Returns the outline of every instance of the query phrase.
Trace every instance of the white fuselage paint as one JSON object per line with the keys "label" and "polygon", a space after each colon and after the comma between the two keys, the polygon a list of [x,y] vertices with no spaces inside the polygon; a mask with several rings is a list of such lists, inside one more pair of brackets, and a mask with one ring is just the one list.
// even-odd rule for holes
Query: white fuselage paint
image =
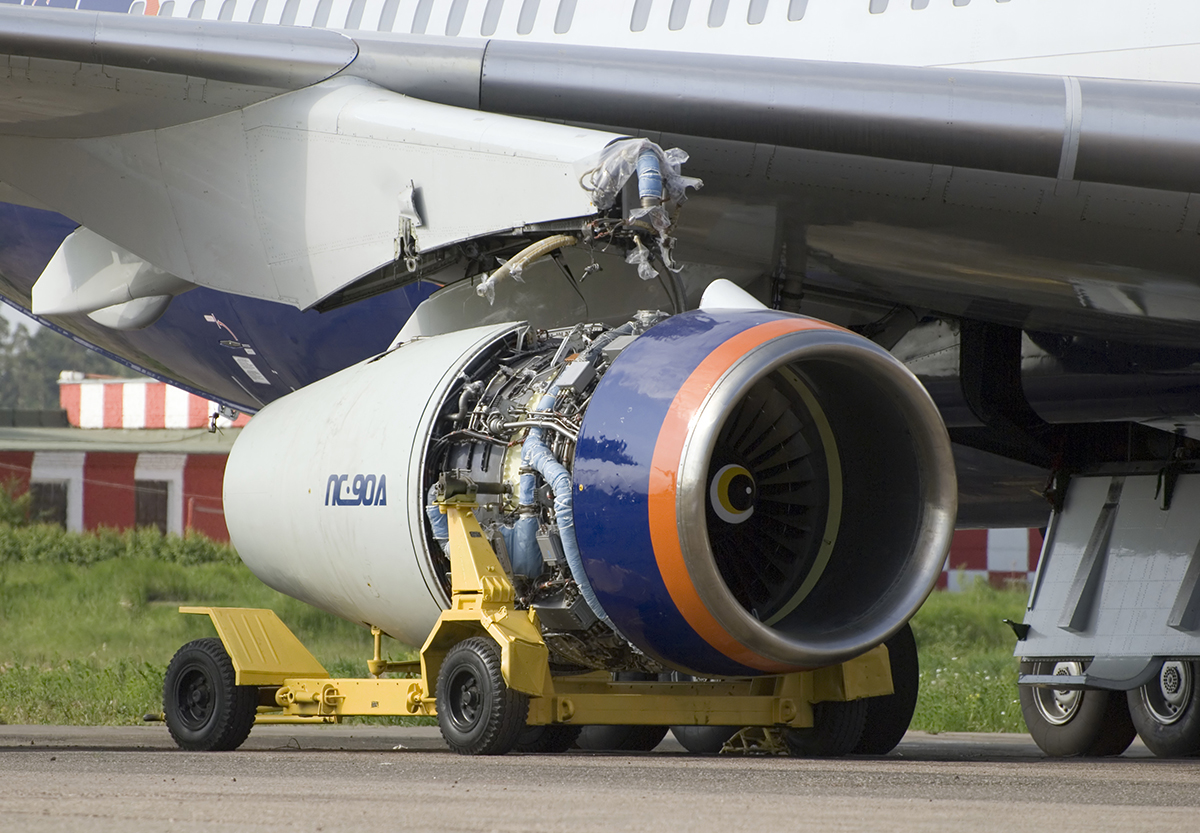
{"label": "white fuselage paint", "polygon": [[484,38],[688,52],[911,66],[937,66],[1156,81],[1200,82],[1200,4],[1189,0],[1160,0],[1151,4],[1120,0],[973,0],[959,6],[952,0],[681,0],[169,0],[135,5],[134,10],[157,10],[160,15],[277,24],[286,19],[295,25],[464,38]]}

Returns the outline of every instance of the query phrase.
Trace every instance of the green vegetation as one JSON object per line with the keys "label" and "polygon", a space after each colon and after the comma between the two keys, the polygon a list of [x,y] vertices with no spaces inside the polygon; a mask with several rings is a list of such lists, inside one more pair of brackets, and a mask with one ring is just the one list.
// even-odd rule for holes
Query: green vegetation
{"label": "green vegetation", "polygon": [[1002,619],[1022,620],[1028,592],[1022,584],[1000,591],[978,580],[973,587],[958,593],[935,592],[912,621],[921,662],[920,693],[912,728],[932,732],[965,731],[1002,732],[1026,732],[1019,705],[1016,682],[1018,662],[1012,655],[1016,637]]}
{"label": "green vegetation", "polygon": [[[363,677],[371,648],[368,631],[268,589],[245,568],[231,548],[197,536],[160,536],[155,529],[78,535],[47,526],[12,527],[0,524],[0,723],[127,724],[139,722],[143,713],[159,711],[163,675],[170,658],[183,643],[215,633],[207,617],[178,614],[182,604],[272,608],[335,676]],[[1014,637],[1002,618],[1020,619],[1026,599],[1025,589],[997,590],[980,583],[963,593],[935,593],[912,621],[921,656],[921,692],[913,728],[929,731],[1025,731],[1017,701]],[[414,658],[412,650],[387,641],[393,660]]]}
{"label": "green vegetation", "polygon": [[24,322],[13,326],[5,317],[0,317],[0,407],[26,409],[58,409],[60,405],[57,381],[62,370],[73,370],[110,376],[133,377],[140,374],[54,331],[29,322],[34,328],[32,333]]}
{"label": "green vegetation", "polygon": [[[366,677],[365,662],[371,651],[371,636],[366,630],[271,590],[252,575],[230,547],[196,536],[161,536],[155,529],[75,535],[50,526],[0,527],[0,723],[129,724],[139,722],[143,713],[160,711],[162,681],[167,663],[181,644],[216,633],[207,617],[178,614],[180,604],[272,608],[335,676]],[[412,659],[412,651],[392,642],[392,659]]]}

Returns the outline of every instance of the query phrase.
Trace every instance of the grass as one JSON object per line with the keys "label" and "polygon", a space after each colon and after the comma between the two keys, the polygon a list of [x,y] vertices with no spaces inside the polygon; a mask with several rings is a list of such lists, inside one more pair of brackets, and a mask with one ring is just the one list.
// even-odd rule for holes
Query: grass
{"label": "grass", "polygon": [[[69,564],[49,558],[3,559],[5,530],[0,529],[0,723],[129,724],[140,722],[143,713],[160,711],[163,674],[174,652],[185,642],[216,634],[208,617],[177,613],[181,604],[272,608],[335,676],[364,677],[371,648],[369,631],[280,594],[263,585],[235,556],[183,563],[139,554]],[[390,641],[390,659],[413,659],[413,650]],[[182,540],[154,535],[170,546],[183,550]]]}
{"label": "grass", "polygon": [[[163,537],[152,531],[73,536],[50,527],[6,527],[0,523],[0,723],[134,724],[147,712],[159,712],[163,674],[172,655],[185,642],[215,634],[208,617],[178,614],[177,608],[184,604],[273,608],[335,677],[364,677],[371,650],[370,632],[273,591],[257,580],[229,548],[198,538]],[[912,728],[933,732],[962,731],[1025,732],[1017,700],[1014,638],[1002,618],[1021,619],[1026,599],[1025,589],[996,590],[981,583],[961,593],[934,593],[912,622],[921,658],[921,690]],[[415,658],[412,649],[385,640],[393,660]]]}
{"label": "grass", "polygon": [[912,621],[921,662],[920,691],[912,728],[932,732],[966,731],[989,732],[1026,732],[1021,714],[1016,683],[1018,662],[1012,655],[1016,637],[1002,619],[1022,620],[1028,593],[1023,585],[1001,590],[979,582],[959,593],[934,592]]}

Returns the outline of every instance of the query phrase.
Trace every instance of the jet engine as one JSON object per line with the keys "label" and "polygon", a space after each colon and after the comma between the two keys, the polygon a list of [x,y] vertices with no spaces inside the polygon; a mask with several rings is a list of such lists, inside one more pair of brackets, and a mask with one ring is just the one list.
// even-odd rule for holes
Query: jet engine
{"label": "jet engine", "polygon": [[850,659],[889,638],[918,609],[940,573],[955,519],[956,484],[948,437],[935,406],[915,378],[884,350],[860,336],[821,321],[769,310],[706,310],[671,316],[646,312],[616,329],[584,324],[549,332],[509,323],[412,340],[268,405],[244,430],[227,462],[224,509],[232,540],[249,568],[271,587],[342,617],[379,628],[404,643],[421,645],[450,596],[445,522],[436,504],[439,482],[476,491],[477,516],[517,590],[517,607],[535,609],[556,671],[679,671],[702,676],[741,676],[815,668]]}

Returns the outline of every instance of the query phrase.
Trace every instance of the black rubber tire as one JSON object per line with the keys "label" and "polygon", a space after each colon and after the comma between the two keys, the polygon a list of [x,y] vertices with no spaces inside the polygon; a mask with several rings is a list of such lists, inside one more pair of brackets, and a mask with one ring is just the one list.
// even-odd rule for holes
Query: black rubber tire
{"label": "black rubber tire", "polygon": [[583,727],[563,724],[550,724],[552,725],[526,726],[518,736],[513,751],[524,753],[546,753],[555,754],[565,752],[574,746]]}
{"label": "black rubber tire", "polygon": [[1191,677],[1190,695],[1180,707],[1178,716],[1173,723],[1165,724],[1155,718],[1145,699],[1148,690],[1152,691],[1161,686],[1158,677],[1146,686],[1127,692],[1127,702],[1133,725],[1146,746],[1158,757],[1171,758],[1200,757],[1200,663],[1190,661]]}
{"label": "black rubber tire", "polygon": [[668,727],[655,725],[592,725],[583,727],[580,736],[576,742],[579,748],[590,751],[609,751],[639,752],[650,751],[657,747],[665,737]]}
{"label": "black rubber tire", "polygon": [[724,746],[738,731],[740,727],[732,726],[707,726],[681,725],[671,727],[671,731],[675,738],[687,751],[697,754],[718,754]]}
{"label": "black rubber tire", "polygon": [[502,755],[513,749],[521,732],[526,726],[529,702],[526,694],[510,690],[503,679],[499,647],[490,638],[474,637],[462,641],[450,649],[442,663],[437,679],[436,698],[439,728],[444,739],[452,751],[465,755]]}
{"label": "black rubber tire", "polygon": [[[592,725],[584,726],[576,744],[579,748],[590,751],[619,751],[628,752],[651,751],[662,741],[669,727],[656,725]],[[613,673],[613,679],[617,682],[668,681],[676,679],[677,675],[672,672],[660,675],[642,672],[623,671]]]}
{"label": "black rubber tire", "polygon": [[862,735],[852,751],[854,754],[885,755],[897,746],[907,731],[915,711],[919,689],[919,660],[915,639],[910,625],[906,623],[902,629],[885,642],[888,649],[894,694],[867,699],[867,715]]}
{"label": "black rubber tire", "polygon": [[783,737],[790,755],[794,757],[841,757],[852,752],[860,740],[867,718],[867,699],[848,701],[823,701],[813,705],[814,726],[802,729],[784,728]]}
{"label": "black rubber tire", "polygon": [[[1033,687],[1019,686],[1019,696],[1023,717],[1032,739],[1050,757],[1106,757],[1120,755],[1132,742],[1136,734],[1124,693],[1099,690],[1082,690],[1078,707],[1069,721],[1060,725],[1048,721],[1038,710]],[[1044,662],[1021,662],[1020,669],[1021,674],[1050,673],[1054,663]]]}
{"label": "black rubber tire", "polygon": [[246,739],[254,723],[258,700],[257,686],[239,686],[235,684],[235,669],[221,641],[216,638],[205,638],[188,643],[178,650],[168,666],[164,679],[163,710],[169,733],[180,748],[190,751],[226,751],[238,748]]}

